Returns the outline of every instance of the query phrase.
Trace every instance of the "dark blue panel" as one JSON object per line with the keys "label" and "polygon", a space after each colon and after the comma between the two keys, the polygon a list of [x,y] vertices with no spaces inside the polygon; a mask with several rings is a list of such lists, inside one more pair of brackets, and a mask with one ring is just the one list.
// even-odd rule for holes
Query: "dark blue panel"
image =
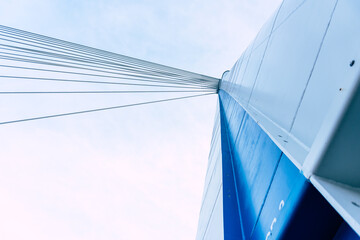
{"label": "dark blue panel", "polygon": [[241,195],[242,217],[248,219],[244,225],[244,230],[248,238],[250,237],[266,197],[266,195],[278,163],[280,158],[281,152],[252,119],[248,115],[244,118],[243,123],[234,146],[233,154],[235,161],[235,170],[237,174],[237,182],[241,183],[239,185],[238,190]]}
{"label": "dark blue panel", "polygon": [[334,236],[342,220],[335,210],[331,207],[318,191],[313,187],[284,154],[281,159],[272,183],[264,206],[253,234],[252,239],[262,239],[268,235],[273,239],[332,239]]}
{"label": "dark blue panel", "polygon": [[299,195],[293,199],[294,207],[284,212],[286,217],[281,221],[279,221],[279,231],[274,231],[275,239],[332,239],[335,235],[342,221],[341,217],[315,188],[310,182],[306,182]]}
{"label": "dark blue panel", "polygon": [[229,139],[231,154],[233,161],[234,173],[236,181],[235,184],[237,188],[239,205],[241,210],[242,228],[247,239],[250,237],[259,215],[278,163],[281,155],[281,151],[252,119],[229,95],[222,91],[220,91],[221,104],[229,106],[225,115],[227,126],[229,129]]}
{"label": "dark blue panel", "polygon": [[[225,239],[241,239],[240,232],[243,239],[333,239],[343,220],[324,198],[300,172],[272,141],[258,125],[242,108],[237,102],[224,91],[220,89],[221,128],[223,160],[224,208],[224,228],[227,228]],[[230,217],[234,220],[235,224],[229,222]],[[236,193],[237,204],[235,201],[234,193]],[[235,227],[240,223],[241,229]],[[350,233],[345,231],[342,236]],[[226,196],[229,202],[225,203]]]}
{"label": "dark blue panel", "polygon": [[336,235],[334,238],[334,240],[360,240],[360,236],[358,236],[352,228],[345,222],[343,222]]}
{"label": "dark blue panel", "polygon": [[224,111],[221,104],[220,106],[221,132],[222,163],[223,173],[223,207],[224,229],[224,239],[232,239],[236,240],[239,239],[243,239],[242,229],[241,224],[240,216],[239,215],[240,211],[238,206],[237,197],[236,187],[234,179],[233,168],[231,153],[228,139],[228,129],[226,123],[224,120]]}
{"label": "dark blue panel", "polygon": [[300,174],[298,169],[289,161],[285,155],[283,154],[278,166],[277,171],[273,179],[272,184],[268,192],[266,201],[263,208],[253,233],[253,239],[260,239],[267,235],[269,231],[272,236],[274,231],[271,231],[271,226],[273,221],[277,221],[273,224],[273,230],[282,225],[280,215],[285,219],[291,215],[292,211],[301,195],[306,179]]}

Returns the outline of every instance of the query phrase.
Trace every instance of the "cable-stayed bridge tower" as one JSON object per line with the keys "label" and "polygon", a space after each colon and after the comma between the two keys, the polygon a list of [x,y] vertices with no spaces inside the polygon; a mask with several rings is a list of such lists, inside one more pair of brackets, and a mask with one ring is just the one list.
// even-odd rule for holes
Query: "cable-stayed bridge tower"
{"label": "cable-stayed bridge tower", "polygon": [[[360,3],[354,0],[302,1],[284,0],[273,16],[264,26],[230,71],[226,71],[220,79],[202,75],[24,31],[0,25],[0,57],[1,79],[11,81],[11,86],[0,91],[0,95],[74,95],[93,94],[142,96],[121,105],[107,106],[67,112],[55,112],[22,118],[2,119],[0,125],[90,113],[214,94],[218,94],[218,104],[198,228],[197,239],[359,239],[360,229],[360,124],[360,16]],[[39,91],[35,82],[46,84]],[[66,84],[75,84],[78,90],[68,88]],[[51,84],[59,84],[56,89]]]}
{"label": "cable-stayed bridge tower", "polygon": [[299,1],[285,0],[261,30],[230,71],[225,72],[221,79],[219,91],[219,100],[215,122],[199,222],[197,239],[359,239],[360,231],[360,80],[360,5],[359,1],[343,0],[319,1]]}

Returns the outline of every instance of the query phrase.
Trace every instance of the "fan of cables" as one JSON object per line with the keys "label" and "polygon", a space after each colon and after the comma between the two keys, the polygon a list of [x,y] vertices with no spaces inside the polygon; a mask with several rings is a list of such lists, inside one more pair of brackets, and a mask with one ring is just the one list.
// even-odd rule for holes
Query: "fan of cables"
{"label": "fan of cables", "polygon": [[[0,121],[1,125],[20,122],[107,110],[182,99],[203,96],[217,93],[218,89],[219,79],[146,61],[90,47],[0,25],[0,81],[1,85],[0,90],[0,96],[31,95],[41,95],[46,96],[53,95],[62,96],[70,94],[79,96],[84,95],[126,95],[132,102],[126,101],[126,104],[119,104],[114,106],[100,107],[60,113],[53,113],[35,117],[29,117],[12,120]],[[143,97],[133,97],[138,95],[157,96],[154,98],[145,97],[146,101],[138,101]],[[158,96],[167,96],[162,98]]]}

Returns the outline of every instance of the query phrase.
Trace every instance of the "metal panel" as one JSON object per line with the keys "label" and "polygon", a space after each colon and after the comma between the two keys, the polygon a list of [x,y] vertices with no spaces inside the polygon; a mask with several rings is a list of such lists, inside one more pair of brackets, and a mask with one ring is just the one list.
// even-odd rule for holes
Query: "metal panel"
{"label": "metal panel", "polygon": [[328,179],[322,178],[318,176],[313,175],[310,179],[314,185],[341,215],[344,219],[354,230],[360,237],[360,188],[352,188],[351,186],[347,186],[343,184],[340,184]]}
{"label": "metal panel", "polygon": [[244,77],[246,70],[247,72],[247,68],[249,61],[249,60],[252,50],[253,46],[253,42],[252,42],[245,51],[243,55],[244,55],[243,60],[235,80],[234,83],[240,86],[241,86],[242,81]]}
{"label": "metal panel", "polygon": [[304,4],[306,0],[283,0],[277,19],[275,24],[274,29],[276,29],[285,22],[288,18]]}
{"label": "metal panel", "polygon": [[263,26],[257,35],[255,39],[254,46],[253,50],[257,49],[260,45],[264,43],[269,38],[274,25],[274,22],[277,17],[277,15],[279,10],[278,8]]}
{"label": "metal panel", "polygon": [[[208,165],[207,173],[205,178],[205,182],[204,187],[205,185],[204,194],[205,194],[209,185],[209,183],[213,174],[215,165],[218,159],[221,159],[221,149],[218,147],[212,147],[210,151]],[[213,134],[214,138],[214,143],[213,141],[212,145],[218,143],[219,138],[221,137],[220,134],[220,128],[219,130],[220,125],[218,124],[214,130],[215,130]]]}
{"label": "metal panel", "polygon": [[[285,217],[293,210],[295,203],[294,201],[298,200],[301,195],[301,190],[305,183],[305,178],[300,174],[298,169],[287,159],[285,155],[282,155],[279,164],[277,171],[272,182],[272,185],[268,193],[267,199],[262,210],[261,215],[255,228],[253,234],[253,239],[259,239],[263,236],[267,236],[269,231],[273,238],[274,230],[284,227],[280,222],[281,221],[280,216],[283,215]],[[293,196],[290,198],[291,192]]]}
{"label": "metal panel", "polygon": [[[337,6],[320,54],[297,115],[292,132],[299,139],[308,146],[311,146],[336,96],[343,93],[344,91],[348,91],[349,82],[356,81],[360,62],[360,46],[359,42],[360,34],[360,2],[356,0],[339,1]],[[349,66],[352,60],[355,60],[354,66]]]}
{"label": "metal panel", "polygon": [[217,196],[217,197],[216,201],[212,210],[212,213],[211,218],[206,229],[205,236],[201,239],[210,240],[220,240],[224,239],[223,217],[223,191],[221,187]]}
{"label": "metal panel", "polygon": [[224,239],[245,239],[243,234],[239,207],[238,202],[238,197],[235,179],[234,174],[232,154],[229,135],[228,133],[230,133],[225,114],[223,104],[220,104],[221,120],[221,133],[222,155],[223,182],[223,208],[224,230]]}
{"label": "metal panel", "polygon": [[[298,105],[308,80],[328,24],[334,5],[335,4],[328,4],[324,5],[321,1],[307,1],[298,11],[273,33],[254,89],[250,103],[254,107],[285,129],[289,131],[291,127]],[[311,11],[311,9],[317,9],[317,11]]]}
{"label": "metal panel", "polygon": [[[307,180],[298,169],[280,150],[250,116],[242,110],[241,106],[228,94],[220,89],[220,110],[225,111],[221,115],[221,128],[223,167],[224,207],[224,235],[226,239],[298,239],[332,239],[343,220],[324,198]],[[237,205],[234,201],[234,191],[237,195]],[[235,184],[236,191],[233,190]],[[241,227],[237,227],[240,223]]]}
{"label": "metal panel", "polygon": [[[211,150],[209,156],[209,161],[208,168],[206,176],[205,183],[202,206],[201,205],[198,227],[197,235],[196,239],[204,239],[205,233],[208,236],[217,236],[222,235],[223,227],[222,225],[210,225],[213,224],[218,224],[222,219],[222,214],[220,217],[218,212],[222,213],[222,204],[219,205],[218,201],[222,201],[222,167],[221,144],[220,129],[220,125],[219,104],[216,111],[215,122],[211,144]],[[220,238],[213,238],[216,239],[222,239]]]}
{"label": "metal panel", "polygon": [[343,113],[343,117],[333,133],[332,139],[328,142],[328,146],[321,159],[321,161],[318,165],[317,169],[315,169],[314,174],[345,184],[355,187],[360,188],[360,176],[359,172],[360,168],[360,144],[359,140],[360,132],[360,79],[358,79],[355,94],[351,100],[347,109]]}
{"label": "metal panel", "polygon": [[214,169],[215,164],[217,160],[217,159],[221,158],[221,150],[219,147],[215,147],[218,143],[220,136],[220,124],[219,107],[219,103],[217,103],[217,109],[214,120],[214,124],[211,142],[211,146],[209,155],[208,160],[208,165],[205,179],[203,197],[203,202],[207,192],[209,185],[209,183],[212,177]]}
{"label": "metal panel", "polygon": [[[274,173],[278,162],[280,158],[281,152],[277,147],[255,122],[250,118],[248,114],[245,114],[240,105],[224,91],[219,91],[221,102],[224,106],[232,105],[225,113],[226,120],[233,164],[235,175],[236,186],[239,199],[238,199],[241,212],[242,228],[245,239],[249,238],[259,215]],[[242,110],[235,110],[237,108]]]}
{"label": "metal panel", "polygon": [[229,82],[230,80],[233,84],[235,82],[238,77],[239,71],[240,73],[241,66],[243,63],[244,58],[244,54],[242,54],[242,55],[237,61],[230,71],[229,76]]}
{"label": "metal panel", "polygon": [[263,42],[259,47],[253,50],[250,56],[247,68],[242,81],[241,84],[241,88],[237,90],[235,97],[239,99],[239,100],[243,102],[247,102],[250,97],[252,89],[260,67],[262,60],[263,59],[265,50],[267,46],[267,42]]}
{"label": "metal panel", "polygon": [[360,238],[346,222],[343,222],[336,235],[333,240],[356,240],[360,239]]}
{"label": "metal panel", "polygon": [[253,239],[329,239],[333,238],[342,222],[341,218],[331,206],[326,201],[321,195],[306,179],[284,154],[281,159],[269,191],[264,207],[253,235]]}
{"label": "metal panel", "polygon": [[[217,197],[222,184],[222,166],[221,158],[219,158],[216,162],[207,190],[204,195],[203,203],[201,208],[200,215],[198,230],[198,239],[202,239],[203,234],[204,234],[209,223],[212,217],[213,217],[212,214],[214,206],[218,197]],[[220,146],[220,142],[218,146],[219,148]]]}
{"label": "metal panel", "polygon": [[236,102],[237,101],[232,101],[234,106],[231,110],[233,111],[227,111],[228,121],[229,134],[229,138],[232,143],[235,142],[236,138],[243,120],[244,116],[246,113],[244,109],[240,107],[239,106]]}

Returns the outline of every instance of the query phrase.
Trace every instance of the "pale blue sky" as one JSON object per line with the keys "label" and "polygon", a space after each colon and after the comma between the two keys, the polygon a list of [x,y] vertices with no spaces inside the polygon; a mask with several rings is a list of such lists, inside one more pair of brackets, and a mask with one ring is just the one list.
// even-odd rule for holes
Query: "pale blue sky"
{"label": "pale blue sky", "polygon": [[[0,239],[87,239],[195,239],[211,136],[216,100],[216,95],[206,97],[85,115],[18,124],[0,127],[0,143],[2,155],[0,159]],[[232,66],[266,20],[280,3],[280,0],[272,1],[261,0],[253,1],[118,1],[8,0],[0,2],[0,24],[34,32],[192,71],[217,77]],[[80,100],[68,99],[55,99],[46,103],[40,98],[0,98],[0,112],[1,120],[46,112],[71,110],[74,104],[80,108],[115,105],[127,100],[122,97],[113,96],[105,98],[84,97]],[[2,82],[0,86],[7,88],[10,83]]]}

